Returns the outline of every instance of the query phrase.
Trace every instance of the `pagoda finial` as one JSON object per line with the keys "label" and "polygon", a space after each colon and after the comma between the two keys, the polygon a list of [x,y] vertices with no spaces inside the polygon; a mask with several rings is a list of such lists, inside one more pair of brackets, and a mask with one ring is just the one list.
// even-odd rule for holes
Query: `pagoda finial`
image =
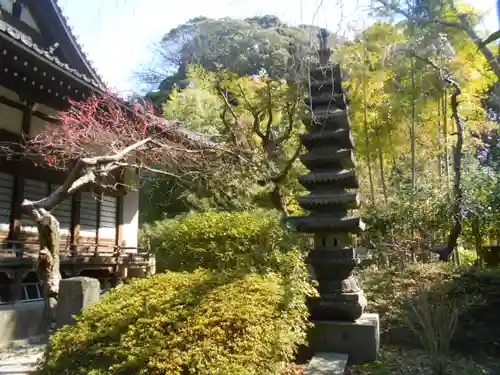
{"label": "pagoda finial", "polygon": [[319,44],[319,48],[318,52],[320,65],[325,67],[328,63],[330,57],[331,51],[331,49],[329,48],[327,43],[329,34],[327,30],[325,28],[321,28],[318,34]]}

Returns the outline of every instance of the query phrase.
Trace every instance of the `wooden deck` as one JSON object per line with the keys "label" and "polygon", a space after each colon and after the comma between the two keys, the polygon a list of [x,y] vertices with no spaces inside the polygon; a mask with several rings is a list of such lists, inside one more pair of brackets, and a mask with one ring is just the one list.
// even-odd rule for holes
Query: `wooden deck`
{"label": "wooden deck", "polygon": [[[149,255],[145,252],[141,251],[134,247],[125,247],[108,244],[85,243],[81,243],[77,246],[61,246],[60,256],[61,264],[96,264],[111,265],[122,264],[147,265],[149,262]],[[2,240],[0,244],[0,267],[6,267],[37,263],[39,245],[37,241],[24,241]]]}

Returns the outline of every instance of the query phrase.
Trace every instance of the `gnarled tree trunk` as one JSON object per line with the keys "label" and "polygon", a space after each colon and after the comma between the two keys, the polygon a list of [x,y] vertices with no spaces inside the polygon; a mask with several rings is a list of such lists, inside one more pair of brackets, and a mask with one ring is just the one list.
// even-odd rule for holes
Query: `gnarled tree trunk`
{"label": "gnarled tree trunk", "polygon": [[39,242],[40,248],[36,268],[36,272],[42,288],[45,303],[44,312],[47,332],[53,331],[55,325],[55,310],[57,306],[59,287],[59,283],[61,279],[60,268],[60,226],[58,220],[48,211],[42,208],[37,208],[31,201],[23,200],[22,207],[26,213],[37,221],[38,225]]}

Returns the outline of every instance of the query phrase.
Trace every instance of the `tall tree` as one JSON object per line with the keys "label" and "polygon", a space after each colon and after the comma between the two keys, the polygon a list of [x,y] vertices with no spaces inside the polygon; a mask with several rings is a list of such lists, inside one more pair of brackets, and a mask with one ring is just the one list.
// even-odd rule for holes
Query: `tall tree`
{"label": "tall tree", "polygon": [[[223,68],[242,76],[250,76],[264,72],[273,79],[285,79],[291,64],[303,64],[305,59],[314,58],[316,54],[317,44],[316,36],[318,27],[306,25],[290,26],[271,14],[266,16],[243,19],[224,18],[216,19],[196,17],[166,33],[156,51],[158,62],[140,74],[140,78],[149,83],[158,85],[158,90],[149,94],[159,104],[167,99],[173,87],[186,87],[187,67],[191,64],[197,64],[209,71],[216,72]],[[300,61],[289,61],[289,48],[291,44],[300,51]],[[328,41],[332,46],[339,42],[333,33]]]}
{"label": "tall tree", "polygon": [[[293,173],[300,150],[297,134],[303,127],[301,116],[304,110],[302,101],[304,88],[299,85],[275,80],[266,75],[248,77],[224,71],[212,73],[199,66],[189,67],[188,77],[193,83],[191,87],[179,92],[173,92],[170,100],[163,106],[166,118],[180,118],[190,122],[193,128],[213,135],[220,140],[232,145],[252,160],[251,164],[241,165],[231,171],[247,182],[234,185],[228,180],[234,180],[235,176],[218,176],[218,190],[234,191],[237,202],[231,203],[229,207],[237,208],[249,200],[237,201],[249,194],[248,189],[253,190],[251,201],[255,204],[268,204],[284,213],[287,212],[286,198],[290,193],[285,187],[289,182],[289,175]],[[228,204],[226,195],[226,203],[220,202],[224,205]],[[193,111],[193,104],[198,109]]]}
{"label": "tall tree", "polygon": [[488,40],[480,36],[476,29],[479,18],[477,14],[472,7],[465,6],[452,0],[420,0],[414,3],[413,9],[409,9],[403,6],[403,2],[397,1],[396,2],[385,0],[374,0],[374,3],[379,6],[377,10],[382,14],[388,14],[395,13],[404,17],[411,22],[426,27],[431,26],[438,26],[441,31],[452,29],[458,30],[466,37],[475,44],[476,48],[480,51],[486,60],[492,72],[500,79],[500,62],[493,50],[488,45]]}

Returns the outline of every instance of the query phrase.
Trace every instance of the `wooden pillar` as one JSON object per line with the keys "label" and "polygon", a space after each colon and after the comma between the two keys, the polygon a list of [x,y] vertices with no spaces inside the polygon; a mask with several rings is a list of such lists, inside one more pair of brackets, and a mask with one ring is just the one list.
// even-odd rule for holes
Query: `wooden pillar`
{"label": "wooden pillar", "polygon": [[23,111],[22,126],[22,132],[25,138],[28,138],[30,133],[33,110],[34,103],[27,101]]}
{"label": "wooden pillar", "polygon": [[23,276],[23,271],[21,268],[17,268],[14,274],[14,278],[11,285],[11,290],[10,297],[12,302],[22,300],[23,296],[23,290],[22,286]]}
{"label": "wooden pillar", "polygon": [[[19,168],[14,176],[14,180],[13,195],[11,205],[11,224],[9,230],[9,239],[14,240],[19,240],[21,235],[21,219],[22,215],[21,204],[24,198],[24,184],[25,164],[21,162]],[[24,107],[22,119],[21,136],[25,139],[29,138],[31,124],[33,103],[27,102],[26,106]]]}
{"label": "wooden pillar", "polygon": [[[14,175],[13,192],[11,203],[11,216],[8,239],[15,241],[19,241],[21,238],[21,224],[22,213],[21,204],[24,198],[24,183],[25,165],[21,162]],[[22,279],[23,281],[23,269],[17,268],[14,273],[14,277],[11,284],[10,297],[12,302],[13,302],[23,299]],[[26,140],[29,136],[31,123],[33,103],[27,102],[26,106],[24,107],[21,128],[22,133],[21,136]],[[17,251],[16,256],[21,259],[23,255],[22,250],[23,246],[20,244],[13,244]]]}
{"label": "wooden pillar", "polygon": [[102,203],[100,199],[97,199],[96,202],[97,206],[96,211],[97,211],[96,220],[96,244],[99,244],[100,240],[99,235],[100,224],[101,218],[101,211]]}
{"label": "wooden pillar", "polygon": [[81,193],[77,193],[72,196],[71,228],[70,233],[71,252],[72,256],[76,256],[79,241],[80,231],[80,209]]}
{"label": "wooden pillar", "polygon": [[[21,221],[22,213],[21,204],[24,198],[24,177],[21,173],[17,173],[14,177],[13,194],[11,204],[11,219],[9,231],[9,239],[12,240],[17,241],[20,239],[21,231]],[[19,256],[22,254],[18,253],[17,255]]]}
{"label": "wooden pillar", "polygon": [[123,221],[124,223],[123,212],[124,198],[122,194],[121,194],[117,197],[116,210],[116,228],[115,243],[118,247],[123,245]]}

